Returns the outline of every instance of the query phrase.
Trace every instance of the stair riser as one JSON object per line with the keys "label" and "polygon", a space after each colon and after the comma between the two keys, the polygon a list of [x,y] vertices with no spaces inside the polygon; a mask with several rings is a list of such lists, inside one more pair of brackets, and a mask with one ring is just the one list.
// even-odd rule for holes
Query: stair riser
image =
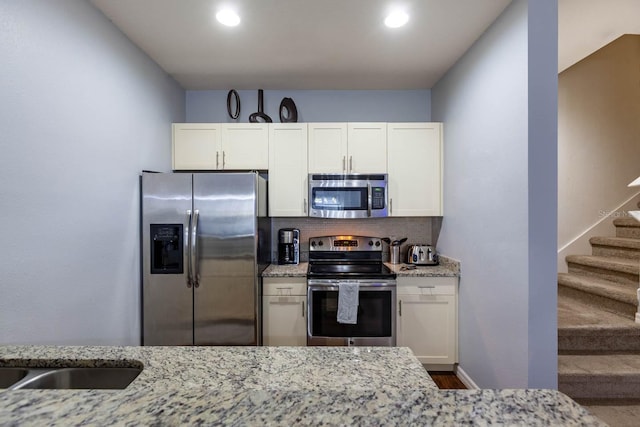
{"label": "stair riser", "polygon": [[558,337],[558,354],[584,354],[613,353],[640,352],[640,340],[638,336],[605,336],[563,335]]}
{"label": "stair riser", "polygon": [[605,375],[586,375],[577,377],[572,375],[567,375],[559,374],[558,379],[558,390],[566,394],[573,399],[584,399],[637,398],[640,394],[640,375],[615,376]]}
{"label": "stair riser", "polygon": [[616,229],[616,237],[627,238],[631,238],[640,239],[640,227],[625,227],[617,226]]}
{"label": "stair riser", "polygon": [[639,275],[594,267],[568,262],[568,272],[578,274],[595,277],[619,283],[622,285],[626,285],[631,286],[637,289],[639,285]]}
{"label": "stair riser", "polygon": [[596,256],[605,256],[623,258],[640,260],[640,249],[634,249],[621,247],[609,246],[600,246],[592,245],[592,254]]}
{"label": "stair riser", "polygon": [[637,311],[637,306],[634,304],[630,304],[586,292],[573,288],[561,285],[558,285],[558,294],[576,300],[585,304],[605,310],[633,320]]}

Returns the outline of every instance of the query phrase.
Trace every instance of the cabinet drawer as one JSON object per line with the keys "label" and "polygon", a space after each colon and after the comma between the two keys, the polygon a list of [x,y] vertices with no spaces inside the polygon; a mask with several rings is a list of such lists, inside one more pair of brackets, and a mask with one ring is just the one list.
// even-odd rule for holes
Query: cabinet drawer
{"label": "cabinet drawer", "polygon": [[263,295],[268,296],[305,296],[307,292],[307,287],[306,278],[296,277],[298,278],[263,278]]}
{"label": "cabinet drawer", "polygon": [[397,295],[456,295],[457,291],[457,278],[453,277],[433,277],[429,278],[421,277],[401,277],[397,279]]}

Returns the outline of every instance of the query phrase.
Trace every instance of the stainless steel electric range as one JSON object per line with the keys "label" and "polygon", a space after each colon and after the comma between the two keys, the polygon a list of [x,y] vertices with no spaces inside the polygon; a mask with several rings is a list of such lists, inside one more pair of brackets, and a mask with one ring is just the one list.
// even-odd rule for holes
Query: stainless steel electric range
{"label": "stainless steel electric range", "polygon": [[[343,235],[316,237],[309,240],[309,265],[307,275],[307,300],[308,306],[307,345],[346,346],[396,346],[396,275],[382,262],[383,246],[381,238]],[[358,301],[357,320],[355,324],[339,323],[337,319],[339,287],[342,282],[358,284]]]}

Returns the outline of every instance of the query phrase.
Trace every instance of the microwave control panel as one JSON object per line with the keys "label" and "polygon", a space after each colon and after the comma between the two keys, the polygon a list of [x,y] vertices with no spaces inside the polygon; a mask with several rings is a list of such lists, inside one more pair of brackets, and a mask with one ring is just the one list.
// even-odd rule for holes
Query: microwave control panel
{"label": "microwave control panel", "polygon": [[372,209],[384,209],[385,207],[385,189],[382,187],[373,187],[371,188],[372,198]]}

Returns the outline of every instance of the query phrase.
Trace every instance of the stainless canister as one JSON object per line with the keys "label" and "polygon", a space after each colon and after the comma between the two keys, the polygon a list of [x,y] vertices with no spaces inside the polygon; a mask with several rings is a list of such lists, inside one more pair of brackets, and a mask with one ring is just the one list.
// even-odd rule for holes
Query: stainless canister
{"label": "stainless canister", "polygon": [[401,263],[400,254],[400,245],[394,245],[389,247],[390,259],[390,263],[395,264],[399,264]]}

